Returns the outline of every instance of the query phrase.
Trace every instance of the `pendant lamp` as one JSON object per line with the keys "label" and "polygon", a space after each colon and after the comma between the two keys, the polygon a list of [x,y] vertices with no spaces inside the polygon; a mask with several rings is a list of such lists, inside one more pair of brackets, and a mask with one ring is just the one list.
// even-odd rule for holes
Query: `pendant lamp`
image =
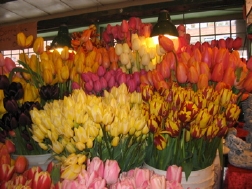
{"label": "pendant lamp", "polygon": [[172,39],[177,39],[179,35],[175,25],[171,22],[170,15],[168,11],[166,10],[161,10],[158,17],[158,21],[154,26],[152,31],[151,36],[156,44],[158,43],[158,35],[164,35]]}
{"label": "pendant lamp", "polygon": [[62,48],[66,46],[68,47],[70,51],[72,51],[71,48],[72,50],[71,42],[71,38],[69,34],[68,27],[64,24],[63,24],[59,27],[58,34],[53,40],[50,47],[50,51],[52,51],[56,49],[57,50],[61,53],[61,51],[64,49]]}

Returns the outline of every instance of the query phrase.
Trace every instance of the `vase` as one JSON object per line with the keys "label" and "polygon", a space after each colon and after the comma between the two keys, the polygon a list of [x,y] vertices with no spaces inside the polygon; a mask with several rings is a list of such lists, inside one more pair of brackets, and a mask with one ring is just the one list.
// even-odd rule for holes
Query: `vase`
{"label": "vase", "polygon": [[[214,183],[215,182],[214,175],[214,164],[212,164],[212,165],[204,169],[196,171],[192,171],[187,181],[185,175],[184,171],[183,173],[182,171],[182,177],[181,184],[183,188],[198,189],[213,189]],[[145,163],[142,167],[153,171],[157,174],[161,175],[166,176],[166,171],[157,169],[153,167],[146,164]]]}
{"label": "vase", "polygon": [[[46,171],[48,164],[53,160],[52,155],[51,153],[47,153],[49,154],[33,155],[22,155],[25,156],[27,158],[29,167],[27,168],[29,168],[36,166],[40,166],[44,172],[45,171]],[[14,160],[20,155],[17,155],[13,154],[12,157]]]}

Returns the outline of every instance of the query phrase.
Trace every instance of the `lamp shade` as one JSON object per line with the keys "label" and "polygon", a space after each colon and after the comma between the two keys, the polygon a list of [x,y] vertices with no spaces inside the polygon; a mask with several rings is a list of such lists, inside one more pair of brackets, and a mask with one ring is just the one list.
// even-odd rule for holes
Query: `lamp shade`
{"label": "lamp shade", "polygon": [[50,47],[51,50],[59,48],[62,48],[66,46],[70,48],[72,48],[71,45],[71,37],[69,35],[68,27],[64,24],[59,27],[58,34],[53,40]]}
{"label": "lamp shade", "polygon": [[170,36],[178,37],[179,35],[177,30],[175,26],[171,21],[169,13],[167,10],[161,10],[158,17],[158,21],[154,26],[151,35],[151,37],[153,37],[157,36],[161,34],[164,35],[166,34]]}

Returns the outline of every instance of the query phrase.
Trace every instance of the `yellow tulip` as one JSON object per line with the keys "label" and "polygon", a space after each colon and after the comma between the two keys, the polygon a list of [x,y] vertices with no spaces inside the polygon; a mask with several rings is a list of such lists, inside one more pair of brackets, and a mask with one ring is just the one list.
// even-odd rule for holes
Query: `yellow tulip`
{"label": "yellow tulip", "polygon": [[62,59],[58,58],[54,63],[54,66],[56,73],[60,72],[60,71],[63,66],[63,64]]}
{"label": "yellow tulip", "polygon": [[78,154],[77,156],[78,158],[78,162],[76,162],[80,165],[81,165],[87,161],[87,156],[82,154]]}
{"label": "yellow tulip", "polygon": [[146,135],[147,134],[149,133],[149,129],[147,125],[146,124],[142,130],[142,134]]}
{"label": "yellow tulip", "polygon": [[38,37],[34,42],[33,46],[33,50],[35,53],[39,55],[43,53],[44,49],[44,39],[42,37]]}
{"label": "yellow tulip", "polygon": [[80,173],[82,169],[82,166],[78,164],[74,164],[70,165],[63,169],[63,172],[61,174],[61,178],[64,179],[73,180],[77,178],[77,177]]}
{"label": "yellow tulip", "polygon": [[86,144],[87,148],[91,149],[89,148],[93,148],[93,140],[90,138],[89,137]]}
{"label": "yellow tulip", "polygon": [[65,166],[77,164],[78,160],[78,156],[74,153],[72,153],[63,161],[63,165]]}
{"label": "yellow tulip", "polygon": [[45,83],[50,85],[52,83],[53,79],[53,74],[51,70],[49,69],[45,69],[43,72],[43,79]]}
{"label": "yellow tulip", "polygon": [[93,119],[93,121],[97,123],[101,123],[102,121],[102,115],[103,115],[102,111],[102,107],[101,103],[99,104],[95,104],[91,107],[88,107],[88,112],[89,116]]}
{"label": "yellow tulip", "polygon": [[61,53],[61,59],[63,60],[67,60],[69,57],[69,49],[66,45],[64,48],[63,46],[63,49]]}
{"label": "yellow tulip", "polygon": [[24,96],[23,98],[24,102],[29,101],[35,101],[39,96],[38,90],[35,86],[30,84],[31,83],[27,83],[24,89]]}
{"label": "yellow tulip", "polygon": [[64,146],[58,141],[52,141],[52,149],[56,154],[60,154],[64,149]]}
{"label": "yellow tulip", "polygon": [[121,139],[117,136],[113,138],[111,142],[111,145],[114,147],[118,146],[120,140]]}
{"label": "yellow tulip", "polygon": [[76,147],[79,151],[83,151],[85,148],[86,147],[84,143],[80,142],[76,142],[75,147],[76,145]]}
{"label": "yellow tulip", "polygon": [[67,66],[63,66],[60,71],[61,77],[65,82],[68,78],[69,80],[69,70]]}
{"label": "yellow tulip", "polygon": [[199,125],[200,129],[203,129],[209,126],[212,117],[213,116],[209,114],[207,110],[208,109],[200,109],[198,114],[197,115],[195,120],[195,124]]}
{"label": "yellow tulip", "polygon": [[70,143],[67,143],[66,147],[65,145],[66,150],[70,153],[75,153],[76,151],[76,150],[73,144],[69,142]]}
{"label": "yellow tulip", "polygon": [[47,144],[43,143],[38,143],[40,147],[44,150],[48,150],[48,148]]}
{"label": "yellow tulip", "polygon": [[31,54],[30,61],[29,65],[31,69],[35,72],[38,72],[38,67],[37,63],[38,59],[37,59],[36,55],[33,54],[32,56]]}
{"label": "yellow tulip", "polygon": [[23,32],[19,32],[17,35],[17,43],[20,47],[25,48],[29,47],[32,43],[33,39],[33,36],[31,35],[27,37],[25,35]]}

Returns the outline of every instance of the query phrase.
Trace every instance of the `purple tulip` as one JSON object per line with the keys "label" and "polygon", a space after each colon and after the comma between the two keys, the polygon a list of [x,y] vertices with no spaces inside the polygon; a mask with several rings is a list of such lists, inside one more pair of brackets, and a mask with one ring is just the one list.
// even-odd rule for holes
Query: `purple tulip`
{"label": "purple tulip", "polygon": [[97,74],[93,73],[91,75],[91,80],[94,82],[98,80],[99,80],[99,76]]}
{"label": "purple tulip", "polygon": [[136,82],[137,85],[140,85],[140,74],[141,76],[140,72],[134,72],[133,74],[133,78]]}
{"label": "purple tulip", "polygon": [[105,81],[106,79],[107,83],[112,76],[112,73],[110,69],[109,71],[107,71],[104,75]]}
{"label": "purple tulip", "polygon": [[135,91],[137,87],[136,81],[133,79],[129,79],[126,84],[128,88],[129,92],[131,92],[131,93]]}
{"label": "purple tulip", "polygon": [[9,85],[10,85],[9,80],[6,75],[0,75],[0,89],[7,89]]}
{"label": "purple tulip", "polygon": [[80,89],[80,85],[76,82],[72,82],[71,88],[74,90],[75,89]]}
{"label": "purple tulip", "polygon": [[119,85],[123,84],[121,83],[126,83],[126,74],[125,73],[121,73],[118,77],[118,81],[117,79]]}

